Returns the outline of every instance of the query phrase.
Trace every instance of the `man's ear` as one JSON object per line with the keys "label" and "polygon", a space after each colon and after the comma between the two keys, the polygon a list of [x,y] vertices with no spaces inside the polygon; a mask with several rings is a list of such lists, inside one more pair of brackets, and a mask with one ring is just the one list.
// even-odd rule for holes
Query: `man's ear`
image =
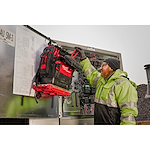
{"label": "man's ear", "polygon": [[110,67],[109,67],[111,72],[114,72],[114,70]]}

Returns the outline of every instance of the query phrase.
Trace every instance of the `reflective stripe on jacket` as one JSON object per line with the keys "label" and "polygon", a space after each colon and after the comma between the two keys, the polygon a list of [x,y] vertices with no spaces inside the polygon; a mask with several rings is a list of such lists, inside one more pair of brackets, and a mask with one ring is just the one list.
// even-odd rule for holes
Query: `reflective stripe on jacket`
{"label": "reflective stripe on jacket", "polygon": [[[114,72],[114,73],[108,80],[102,77],[98,71],[92,66],[88,58],[87,58],[79,63],[83,66],[83,71],[87,79],[91,85],[95,88],[96,88],[95,101],[96,103],[101,104],[107,106],[105,109],[111,108],[115,108],[118,109],[118,107],[121,114],[119,115],[118,113],[118,116],[120,120],[120,124],[136,124],[135,119],[135,118],[138,114],[137,106],[138,96],[137,98],[136,84],[133,82],[131,82],[126,78],[121,75],[123,75],[127,77],[127,73],[122,71],[119,69]],[[104,123],[101,124],[104,124],[105,120],[107,121],[106,124],[108,124],[108,122],[112,122],[112,116],[114,116],[113,114],[109,114],[110,118],[108,119],[103,117],[108,115],[101,114],[103,113],[107,113],[107,111],[101,111],[100,114],[97,115],[97,117],[102,117],[98,115],[103,115],[102,119],[100,120]],[[114,124],[117,124],[115,121]]]}

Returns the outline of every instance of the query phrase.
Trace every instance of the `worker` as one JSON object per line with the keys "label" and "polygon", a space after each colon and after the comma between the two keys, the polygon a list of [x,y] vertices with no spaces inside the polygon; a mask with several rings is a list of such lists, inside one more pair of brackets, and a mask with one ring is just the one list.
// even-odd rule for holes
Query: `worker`
{"label": "worker", "polygon": [[83,71],[87,79],[91,85],[95,88],[96,88],[95,101],[94,99],[95,104],[94,115],[94,125],[118,125],[116,124],[125,125],[135,125],[136,123],[135,118],[138,114],[137,105],[138,98],[136,89],[137,87],[135,83],[129,80],[128,75],[126,72],[120,70],[120,63],[119,59],[115,58],[108,58],[104,60],[100,68],[101,73],[98,72],[91,64],[89,60],[85,55],[84,50],[78,48],[79,56],[81,61],[80,63],[83,67],[82,71]]}

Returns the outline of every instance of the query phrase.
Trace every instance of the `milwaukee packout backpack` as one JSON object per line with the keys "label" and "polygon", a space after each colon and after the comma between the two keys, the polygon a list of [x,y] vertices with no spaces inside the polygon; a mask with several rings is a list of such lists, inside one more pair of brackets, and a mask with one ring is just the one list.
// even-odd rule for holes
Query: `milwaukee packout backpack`
{"label": "milwaukee packout backpack", "polygon": [[[70,95],[70,93],[69,89],[72,81],[72,77],[74,70],[78,70],[76,71],[82,70],[82,66],[74,59],[78,54],[79,53],[75,49],[71,55],[61,48],[57,46],[51,45],[49,45],[44,49],[42,54],[41,55],[41,59],[40,64],[38,70],[36,74],[34,83],[33,88],[35,91],[35,98],[39,98],[43,99],[46,98],[50,98],[55,95],[60,96],[66,96],[66,97]],[[74,53],[77,52],[76,54]]]}

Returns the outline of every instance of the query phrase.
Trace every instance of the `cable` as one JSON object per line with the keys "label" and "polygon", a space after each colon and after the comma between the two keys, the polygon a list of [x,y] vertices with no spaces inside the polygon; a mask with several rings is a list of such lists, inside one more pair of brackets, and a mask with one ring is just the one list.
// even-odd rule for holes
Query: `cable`
{"label": "cable", "polygon": [[88,116],[89,113],[87,109],[85,104],[85,109],[87,113]]}
{"label": "cable", "polygon": [[93,111],[94,109],[94,108],[92,104],[91,105]]}
{"label": "cable", "polygon": [[88,105],[87,107],[89,111],[89,114],[92,114],[92,112],[90,108],[88,108]]}

